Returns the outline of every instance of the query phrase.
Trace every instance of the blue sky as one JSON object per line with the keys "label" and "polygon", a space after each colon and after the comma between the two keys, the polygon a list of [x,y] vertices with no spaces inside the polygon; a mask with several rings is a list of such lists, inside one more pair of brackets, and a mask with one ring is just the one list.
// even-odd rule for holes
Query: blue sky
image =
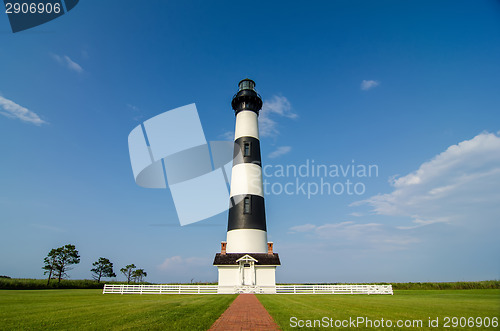
{"label": "blue sky", "polygon": [[[72,242],[79,250],[83,260],[69,273],[72,278],[90,278],[91,264],[101,256],[111,259],[116,271],[130,262],[146,270],[151,282],[216,281],[218,271],[210,264],[226,235],[227,213],[181,228],[169,190],[144,189],[135,184],[128,155],[127,136],[139,123],[170,109],[196,103],[207,141],[223,140],[234,131],[234,115],[229,104],[241,78],[253,78],[265,103],[260,120],[263,163],[272,167],[312,163],[330,166],[377,165],[377,177],[323,177],[331,185],[348,179],[363,186],[364,194],[267,194],[266,199],[268,232],[283,263],[277,272],[277,282],[357,282],[444,281],[499,279],[500,122],[498,78],[500,74],[500,3],[496,1],[344,1],[293,2],[168,1],[81,1],[70,13],[41,26],[13,35],[6,14],[0,14],[0,221],[0,274],[15,277],[42,278],[42,261],[50,249]],[[266,182],[284,185],[289,182],[319,183],[321,178],[267,177]]]}

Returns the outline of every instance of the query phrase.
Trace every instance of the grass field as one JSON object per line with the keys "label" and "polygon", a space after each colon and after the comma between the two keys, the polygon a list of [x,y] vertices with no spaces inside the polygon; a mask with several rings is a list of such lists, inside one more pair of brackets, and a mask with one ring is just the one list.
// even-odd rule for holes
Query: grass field
{"label": "grass field", "polygon": [[[298,326],[298,320],[319,320],[326,317],[336,320],[346,320],[362,317],[373,321],[383,319],[392,321],[394,327],[386,329],[397,329],[396,324],[398,320],[422,320],[422,328],[409,328],[426,330],[428,325],[429,317],[434,320],[439,317],[439,327],[433,330],[444,328],[445,317],[500,318],[500,290],[494,289],[490,290],[396,290],[394,296],[382,295],[258,295],[259,299],[283,330],[302,329],[298,327],[291,327],[290,317],[297,317],[297,323],[291,323]],[[485,327],[477,327],[475,323],[474,330],[480,329]],[[451,319],[448,326],[453,330]],[[453,329],[460,330],[465,328],[459,327]],[[318,327],[309,329],[326,329]],[[490,330],[497,329],[490,326]]]}
{"label": "grass field", "polygon": [[225,310],[237,295],[138,295],[134,294],[128,295],[102,294],[102,290],[89,290],[85,289],[69,290],[0,290],[0,330],[7,330],[43,330],[70,330],[74,329],[85,330],[129,329],[168,330],[207,330]]}
{"label": "grass field", "polygon": [[[109,294],[103,295],[101,290],[83,289],[60,290],[0,290],[0,329],[61,330],[78,329],[83,330],[114,329],[207,330],[234,299],[237,295],[129,295]],[[394,296],[380,295],[258,295],[259,299],[283,330],[298,329],[290,327],[290,318],[294,316],[301,320],[320,320],[325,317],[341,320],[355,319],[360,316],[373,320],[388,319],[394,323],[398,320],[422,320],[423,328],[409,328],[426,330],[429,318],[439,318],[439,329],[443,329],[444,317],[500,317],[500,290],[495,289],[485,290],[396,290]],[[450,320],[450,329],[461,330],[461,327],[453,328]],[[398,329],[397,326],[385,329]]]}

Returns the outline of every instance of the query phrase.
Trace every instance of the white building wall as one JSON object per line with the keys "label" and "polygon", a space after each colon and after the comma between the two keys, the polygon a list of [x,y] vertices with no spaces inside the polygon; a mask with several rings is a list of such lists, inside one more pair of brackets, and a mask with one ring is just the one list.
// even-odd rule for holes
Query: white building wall
{"label": "white building wall", "polygon": [[[240,281],[240,277],[239,266],[235,265],[236,266],[218,266],[218,277],[219,293],[234,293],[234,286],[239,286]],[[227,286],[229,288],[223,288]]]}
{"label": "white building wall", "polygon": [[256,266],[256,284],[259,286],[276,286],[275,275],[276,266]]}
{"label": "white building wall", "polygon": [[[241,282],[242,280],[240,272],[240,266],[218,266],[219,282],[219,293],[234,293],[235,287],[242,286]],[[276,293],[274,288],[273,288],[276,284],[275,278],[275,274],[276,266],[263,266],[255,265],[255,286],[262,287],[261,290],[265,293]]]}

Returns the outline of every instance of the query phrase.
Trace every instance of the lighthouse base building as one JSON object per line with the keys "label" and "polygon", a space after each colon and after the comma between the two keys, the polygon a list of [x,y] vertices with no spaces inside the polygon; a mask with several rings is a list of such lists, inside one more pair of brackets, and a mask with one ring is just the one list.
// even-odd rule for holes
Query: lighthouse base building
{"label": "lighthouse base building", "polygon": [[273,253],[273,243],[268,242],[268,253],[226,253],[226,242],[221,242],[221,252],[216,254],[213,264],[218,267],[218,293],[276,293],[276,284],[275,275],[276,267],[280,265],[279,257],[277,253]]}

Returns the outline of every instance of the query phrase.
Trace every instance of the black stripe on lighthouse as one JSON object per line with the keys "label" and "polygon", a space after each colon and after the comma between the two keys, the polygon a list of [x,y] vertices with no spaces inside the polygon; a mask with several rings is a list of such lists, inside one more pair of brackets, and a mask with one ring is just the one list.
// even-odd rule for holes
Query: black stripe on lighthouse
{"label": "black stripe on lighthouse", "polygon": [[233,166],[243,163],[251,163],[261,165],[260,143],[259,139],[252,137],[247,136],[243,137],[240,137],[235,140]]}
{"label": "black stripe on lighthouse", "polygon": [[257,195],[246,194],[242,195],[237,195],[231,199],[238,202],[229,209],[228,226],[228,231],[239,229],[255,229],[267,231],[266,222],[264,198]]}

